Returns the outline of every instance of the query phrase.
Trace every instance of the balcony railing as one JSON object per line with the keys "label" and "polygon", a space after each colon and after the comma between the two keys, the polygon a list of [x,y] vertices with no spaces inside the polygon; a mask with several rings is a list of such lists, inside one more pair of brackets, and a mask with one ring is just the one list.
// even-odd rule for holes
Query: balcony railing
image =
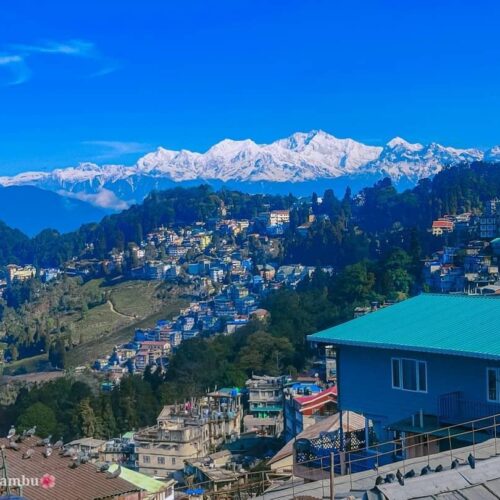
{"label": "balcony railing", "polygon": [[439,419],[440,423],[455,424],[470,420],[479,419],[500,413],[500,404],[473,400],[465,399],[462,392],[453,392],[440,396],[439,401]]}

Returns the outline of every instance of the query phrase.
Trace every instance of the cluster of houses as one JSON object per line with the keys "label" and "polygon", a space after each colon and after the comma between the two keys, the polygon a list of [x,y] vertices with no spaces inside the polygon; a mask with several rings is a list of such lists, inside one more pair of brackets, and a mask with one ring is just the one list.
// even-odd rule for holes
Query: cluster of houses
{"label": "cluster of houses", "polygon": [[[499,272],[500,254],[500,200],[495,199],[487,202],[482,214],[474,216],[470,213],[465,213],[454,216],[445,216],[433,222],[431,231],[434,236],[446,236],[446,246],[424,261],[423,272],[424,285],[428,291],[443,293],[500,294],[500,276]],[[447,237],[453,235],[452,239]]]}
{"label": "cluster of houses", "polygon": [[[308,340],[324,360],[311,371],[294,379],[289,376],[252,376],[243,388],[229,387],[216,388],[202,396],[164,407],[153,426],[137,430],[107,441],[88,438],[68,444],[85,452],[97,463],[128,470],[175,487],[176,498],[220,494],[231,498],[232,492],[250,487],[255,482],[251,472],[264,459],[268,467],[266,474],[276,474],[283,498],[294,498],[297,478],[312,492],[333,477],[350,491],[359,472],[368,491],[377,486],[381,492],[392,481],[376,478],[383,470],[395,476],[398,468],[407,468],[420,458],[433,468],[407,476],[406,481],[411,485],[415,475],[433,474],[431,482],[435,488],[450,475],[445,472],[467,466],[467,457],[453,460],[460,448],[476,456],[482,450],[496,449],[500,410],[500,341],[498,335],[498,320],[500,316],[500,298],[492,295],[440,294],[425,293],[387,307],[375,308],[347,322],[309,336]],[[485,458],[474,463],[484,481],[491,468]],[[263,480],[261,488],[272,485],[265,497],[276,494],[277,483]],[[398,490],[398,495],[375,498],[415,498]],[[335,382],[328,383],[331,374],[327,367],[334,363]],[[404,481],[399,481],[393,488],[406,488]],[[345,474],[351,479],[342,482]]]}
{"label": "cluster of houses", "polygon": [[193,398],[178,404],[165,406],[158,416],[156,424],[107,441],[88,438],[72,442],[71,446],[84,446],[101,462],[119,463],[140,473],[164,481],[175,480],[179,488],[201,484],[206,491],[221,491],[244,483],[249,470],[265,459],[269,459],[281,450],[279,467],[283,468],[286,460],[291,465],[292,453],[287,453],[287,459],[283,458],[283,444],[288,443],[287,450],[294,438],[320,423],[324,426],[333,418],[335,422],[331,427],[338,428],[337,403],[337,388],[332,384],[327,384],[316,375],[303,375],[294,380],[289,376],[254,376],[247,381],[244,388],[228,387],[213,390],[202,397]]}
{"label": "cluster of houses", "polygon": [[492,239],[499,235],[500,231],[500,200],[495,199],[487,201],[484,205],[483,213],[479,215],[474,215],[470,212],[454,215],[446,215],[433,221],[431,231],[434,236],[440,236],[452,233],[456,233],[460,239],[471,239],[475,238],[482,239]]}
{"label": "cluster of houses", "polygon": [[454,246],[446,246],[424,262],[423,273],[424,284],[430,291],[444,293],[500,294],[500,276],[499,272],[500,256],[500,238],[496,237],[490,241],[484,240],[473,240]]}
{"label": "cluster of houses", "polygon": [[[184,275],[197,275],[196,266],[207,266],[206,262],[199,262],[204,255],[215,261],[209,264],[210,270],[209,274],[216,281],[221,281],[227,272],[228,260],[238,260],[230,256],[239,247],[230,241],[244,232],[249,237],[261,238],[264,245],[269,242],[269,238],[282,236],[290,222],[290,210],[272,210],[258,214],[253,220],[214,218],[206,222],[197,222],[192,225],[173,228],[161,227],[147,234],[145,238],[135,243],[131,243],[123,250],[115,249],[111,251],[106,259],[98,259],[90,257],[94,249],[93,244],[87,244],[85,251],[81,257],[75,257],[58,269],[37,269],[32,265],[21,266],[13,264],[6,266],[4,273],[5,277],[0,283],[2,287],[31,279],[38,275],[42,281],[49,282],[64,273],[68,276],[78,276],[86,279],[111,274],[124,274],[133,279],[160,280],[175,280]],[[224,260],[224,265],[218,265],[217,260]],[[248,239],[242,246],[248,248]],[[189,265],[193,260],[195,264],[188,269]],[[218,241],[214,245],[214,235]]]}
{"label": "cluster of houses", "polygon": [[[229,335],[252,320],[267,321],[269,312],[259,307],[261,300],[270,291],[284,286],[293,288],[306,277],[310,277],[314,271],[315,267],[299,265],[274,266],[270,264],[255,265],[251,257],[241,258],[240,252],[236,251],[225,258],[202,259],[188,264],[185,270],[185,278],[193,282],[196,298],[188,306],[180,310],[178,315],[171,320],[160,320],[154,328],[137,329],[133,338],[130,342],[115,347],[112,353],[96,360],[94,368],[109,375],[106,387],[112,387],[108,382],[115,383],[127,372],[142,373],[147,366],[163,369],[167,368],[169,358],[182,342],[200,336],[205,338],[220,334]],[[325,272],[333,272],[332,268],[325,268]]]}

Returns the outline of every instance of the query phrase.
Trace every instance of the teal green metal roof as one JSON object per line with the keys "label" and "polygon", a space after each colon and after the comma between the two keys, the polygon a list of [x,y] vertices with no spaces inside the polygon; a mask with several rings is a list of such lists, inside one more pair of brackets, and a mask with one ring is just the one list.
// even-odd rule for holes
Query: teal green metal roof
{"label": "teal green metal roof", "polygon": [[339,345],[346,345],[425,352],[433,352],[445,354],[492,359],[500,359],[500,297],[455,295],[422,294],[415,297],[320,332],[308,336],[309,341]]}
{"label": "teal green metal roof", "polygon": [[[144,474],[134,471],[123,466],[121,466],[121,472],[119,477],[140,488],[149,493],[157,493],[165,490],[176,482],[172,480],[167,482],[159,481]],[[118,467],[118,464],[111,464],[108,470],[112,473],[116,471]]]}

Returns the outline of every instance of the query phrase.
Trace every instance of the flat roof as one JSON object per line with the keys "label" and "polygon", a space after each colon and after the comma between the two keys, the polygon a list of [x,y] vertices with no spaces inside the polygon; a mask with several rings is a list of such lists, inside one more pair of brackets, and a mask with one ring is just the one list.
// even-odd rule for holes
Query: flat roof
{"label": "flat roof", "polygon": [[435,294],[422,294],[417,296],[320,332],[308,336],[309,341],[339,345],[347,345],[372,348],[391,349],[425,352],[500,360],[500,296],[478,296]]}
{"label": "flat roof", "polygon": [[[155,493],[167,490],[170,487],[174,486],[175,482],[174,480],[160,481],[141,473],[127,468],[123,466],[120,466],[121,471],[118,477],[149,493]],[[112,473],[118,469],[118,464],[111,464],[108,470]]]}

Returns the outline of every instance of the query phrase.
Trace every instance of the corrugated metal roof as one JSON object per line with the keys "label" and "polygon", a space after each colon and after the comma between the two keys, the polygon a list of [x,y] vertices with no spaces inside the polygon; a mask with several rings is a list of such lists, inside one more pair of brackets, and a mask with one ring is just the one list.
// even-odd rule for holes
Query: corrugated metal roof
{"label": "corrugated metal roof", "polygon": [[[54,477],[55,483],[53,487],[46,489],[40,485],[29,485],[23,487],[23,496],[30,500],[90,500],[138,497],[141,488],[120,477],[113,477],[105,473],[98,472],[96,466],[90,463],[81,464],[76,468],[71,468],[72,460],[59,454],[58,450],[54,450],[47,459],[42,454],[44,448],[35,446],[39,439],[35,436],[24,440],[20,445],[20,449],[16,451],[6,447],[4,451],[8,467],[9,478],[14,479],[31,478],[40,480],[44,475],[49,474]],[[28,459],[23,459],[23,454],[29,448],[34,448],[34,455]],[[8,446],[8,440],[1,437],[0,446]]]}
{"label": "corrugated metal roof", "polygon": [[386,348],[425,352],[431,352],[491,359],[500,359],[500,297],[492,296],[443,295],[435,294],[422,294],[418,296],[360,317],[348,322],[308,336],[310,341],[340,345],[348,345],[378,348]]}

